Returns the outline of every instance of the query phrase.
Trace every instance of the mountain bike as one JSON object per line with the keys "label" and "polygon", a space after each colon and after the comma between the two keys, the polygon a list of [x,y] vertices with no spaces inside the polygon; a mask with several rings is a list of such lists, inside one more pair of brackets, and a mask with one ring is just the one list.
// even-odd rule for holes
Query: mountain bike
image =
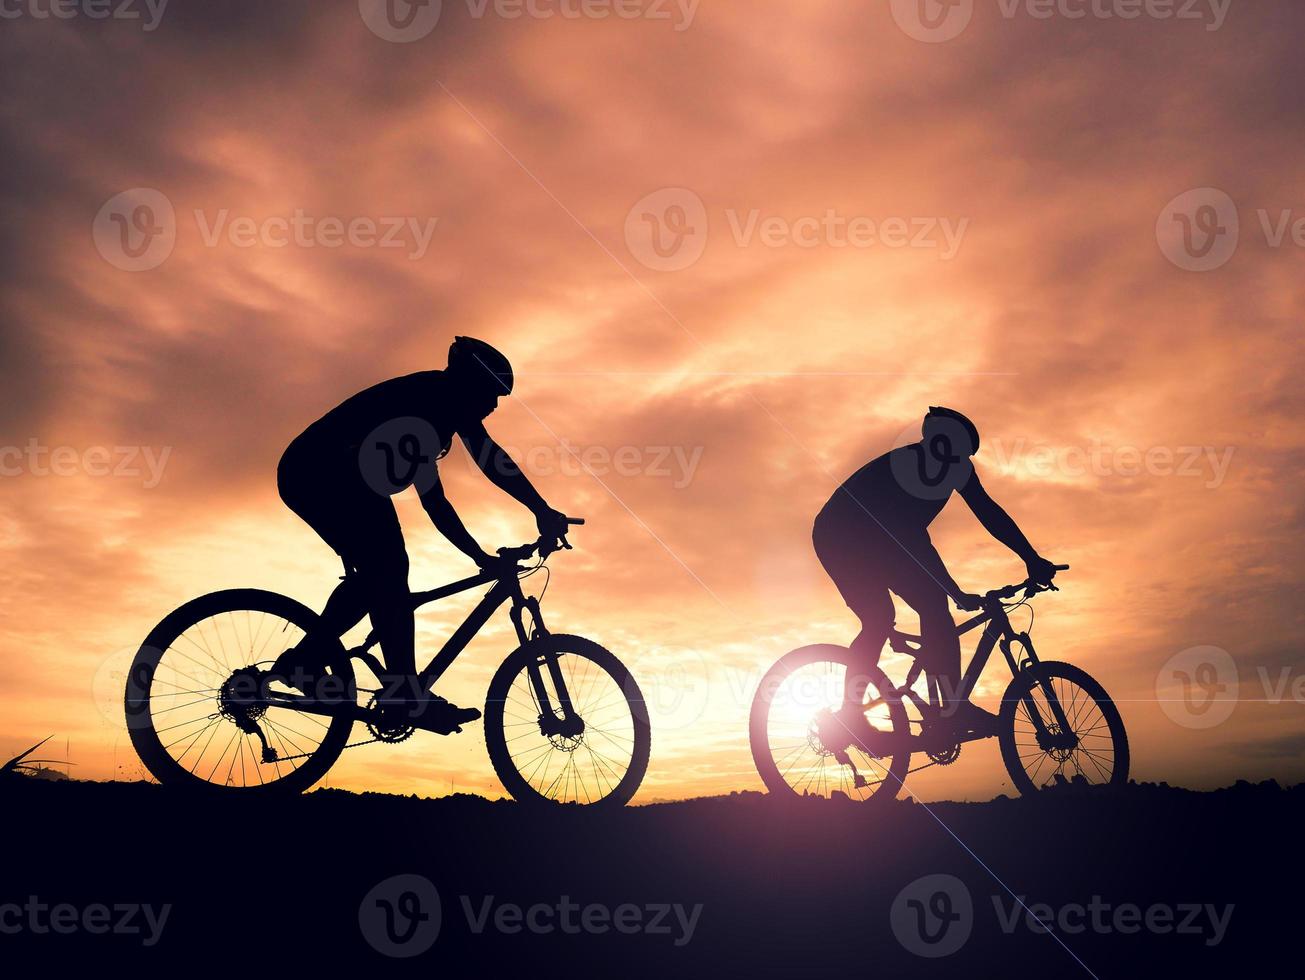
{"label": "mountain bike", "polygon": [[[764,676],[750,711],[750,739],[754,762],[769,792],[783,796],[842,796],[862,802],[894,799],[911,771],[911,757],[918,752],[930,760],[917,768],[955,763],[965,743],[993,736],[952,726],[945,705],[970,698],[994,649],[999,647],[1013,677],[1001,701],[997,732],[1002,758],[1014,784],[1025,795],[1062,783],[1123,786],[1128,780],[1129,746],[1119,709],[1098,682],[1073,664],[1039,660],[1028,631],[1017,632],[1010,622],[1010,612],[1056,586],[1029,581],[985,593],[977,616],[957,626],[958,635],[984,628],[957,692],[944,692],[940,679],[927,671],[919,656],[924,652],[920,636],[893,631],[889,638],[892,649],[915,658],[903,685],[897,688],[878,666],[855,665],[848,648],[815,644],[786,653]],[[865,695],[847,705],[843,695],[864,685]]]}
{"label": "mountain bike", "polygon": [[[382,661],[371,651],[379,644],[374,629],[359,647],[347,650],[339,639],[325,643],[324,671],[308,695],[266,675],[277,658],[315,630],[318,614],[289,597],[262,590],[242,589],[216,592],[188,602],[163,619],[144,640],[129,672],[124,703],[131,740],[148,771],[163,784],[252,795],[305,791],[323,777],[345,749],[372,743],[401,743],[413,734],[414,726],[377,698],[381,692],[357,686],[353,662],[361,661],[378,677],[386,677]],[[532,544],[498,550],[499,562],[474,576],[411,597],[415,609],[478,587],[491,587],[417,678],[422,691],[429,691],[492,616],[506,602],[519,646],[505,658],[490,682],[483,718],[488,754],[501,783],[516,800],[526,803],[574,803],[594,807],[620,807],[630,800],[646,773],[650,750],[650,727],[645,700],[631,672],[610,652],[590,639],[548,632],[537,597],[525,595],[520,580],[542,568],[552,548],[543,538]],[[351,741],[356,724],[364,727],[368,737]]]}

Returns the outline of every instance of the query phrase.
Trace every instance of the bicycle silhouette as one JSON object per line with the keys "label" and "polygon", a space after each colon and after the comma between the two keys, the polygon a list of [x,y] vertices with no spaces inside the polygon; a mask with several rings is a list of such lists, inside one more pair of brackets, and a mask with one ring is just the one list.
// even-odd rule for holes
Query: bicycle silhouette
{"label": "bicycle silhouette", "polygon": [[[1097,681],[1072,664],[1039,660],[1028,632],[1016,632],[1008,614],[1041,592],[1057,588],[1030,581],[985,593],[980,614],[956,627],[959,635],[984,626],[958,692],[944,692],[919,659],[921,637],[894,631],[889,638],[894,651],[917,657],[899,689],[878,666],[855,666],[847,648],[823,644],[803,647],[786,654],[764,675],[750,712],[750,743],[756,767],[770,793],[789,796],[843,796],[863,802],[895,798],[909,772],[912,753],[921,752],[930,760],[918,768],[955,763],[964,743],[992,736],[953,728],[942,705],[969,699],[994,649],[1000,648],[1013,677],[1001,701],[997,736],[1004,762],[1015,786],[1024,794],[1067,782],[1121,786],[1128,782],[1129,746],[1118,708]],[[843,708],[845,691],[865,690],[860,702],[865,724],[849,723]],[[915,689],[923,677],[926,691]]]}
{"label": "bicycle silhouette", "polygon": [[[125,706],[131,740],[148,771],[163,784],[260,794],[305,791],[323,777],[345,749],[374,742],[399,743],[414,733],[405,715],[377,702],[379,691],[357,687],[352,661],[359,660],[380,677],[385,669],[372,651],[378,641],[373,631],[359,647],[347,651],[338,639],[327,654],[327,672],[309,696],[265,676],[268,666],[317,627],[318,615],[290,597],[262,590],[242,589],[216,592],[184,604],[157,624],[138,651],[128,677]],[[508,603],[518,645],[504,660],[489,684],[483,719],[490,760],[504,787],[520,802],[622,806],[634,795],[646,771],[650,749],[650,727],[645,700],[631,673],[612,653],[589,639],[547,631],[537,597],[525,595],[520,580],[542,568],[550,550],[544,540],[498,552],[500,562],[476,575],[412,597],[414,609],[484,585],[492,586],[418,677],[422,691],[430,690],[502,604]],[[355,724],[364,725],[370,737],[350,743]],[[538,564],[522,565],[538,554]]]}

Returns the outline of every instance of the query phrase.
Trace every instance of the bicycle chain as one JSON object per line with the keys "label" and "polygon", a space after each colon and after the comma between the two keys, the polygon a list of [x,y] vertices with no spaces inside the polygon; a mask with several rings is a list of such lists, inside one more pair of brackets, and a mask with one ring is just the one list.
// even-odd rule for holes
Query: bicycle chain
{"label": "bicycle chain", "polygon": [[[286,762],[300,759],[311,758],[317,752],[310,752],[276,758],[275,762]],[[378,742],[384,740],[377,738],[373,738],[366,740],[347,744],[341,748],[341,752],[348,749]]]}
{"label": "bicycle chain", "polygon": [[[341,752],[349,749],[379,742],[384,742],[388,741],[377,736],[369,739],[347,744],[341,748]],[[286,762],[310,758],[317,753],[313,752],[301,753],[277,758],[274,762]],[[370,692],[374,695],[378,692]]]}

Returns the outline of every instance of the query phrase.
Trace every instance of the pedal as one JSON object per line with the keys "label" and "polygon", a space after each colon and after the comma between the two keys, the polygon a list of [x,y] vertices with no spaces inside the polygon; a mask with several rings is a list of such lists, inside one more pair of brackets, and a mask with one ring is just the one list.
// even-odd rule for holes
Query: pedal
{"label": "pedal", "polygon": [[455,722],[448,720],[441,721],[436,719],[425,721],[418,719],[409,719],[407,724],[416,729],[444,736],[463,733],[462,723]]}

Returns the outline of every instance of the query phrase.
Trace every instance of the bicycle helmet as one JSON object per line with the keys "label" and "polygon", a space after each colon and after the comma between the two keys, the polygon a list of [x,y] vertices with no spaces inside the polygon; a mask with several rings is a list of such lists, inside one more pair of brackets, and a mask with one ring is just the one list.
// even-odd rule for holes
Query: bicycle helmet
{"label": "bicycle helmet", "polygon": [[[978,452],[980,444],[980,435],[974,423],[961,413],[948,408],[934,406],[929,409],[924,421],[922,434],[927,441],[930,437],[930,432],[937,427],[936,423],[942,420],[947,419],[959,424],[971,442],[972,448],[968,455],[973,455]],[[931,425],[932,419],[936,425]]]}
{"label": "bicycle helmet", "polygon": [[485,384],[498,396],[510,394],[514,385],[514,377],[511,365],[505,355],[487,343],[470,337],[456,337],[449,350],[448,367],[450,371],[472,382]]}

